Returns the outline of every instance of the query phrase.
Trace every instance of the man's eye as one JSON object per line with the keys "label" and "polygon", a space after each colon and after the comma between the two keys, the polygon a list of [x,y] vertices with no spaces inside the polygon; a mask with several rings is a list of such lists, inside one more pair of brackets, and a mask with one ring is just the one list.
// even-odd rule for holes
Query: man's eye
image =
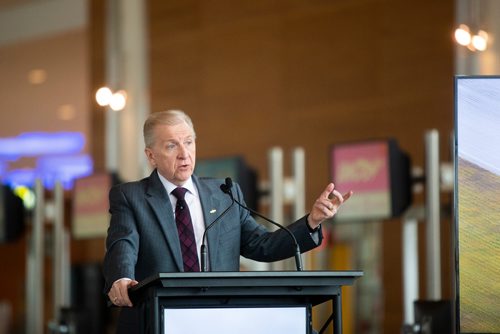
{"label": "man's eye", "polygon": [[174,150],[176,147],[176,145],[174,144],[169,144],[166,146],[167,150]]}

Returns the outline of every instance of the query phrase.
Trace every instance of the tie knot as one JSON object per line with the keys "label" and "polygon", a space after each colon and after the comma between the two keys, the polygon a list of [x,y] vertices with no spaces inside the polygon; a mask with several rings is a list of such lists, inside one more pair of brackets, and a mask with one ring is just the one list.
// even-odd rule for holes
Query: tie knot
{"label": "tie knot", "polygon": [[179,200],[184,200],[185,194],[187,191],[187,189],[182,187],[176,187],[172,192],[173,195]]}

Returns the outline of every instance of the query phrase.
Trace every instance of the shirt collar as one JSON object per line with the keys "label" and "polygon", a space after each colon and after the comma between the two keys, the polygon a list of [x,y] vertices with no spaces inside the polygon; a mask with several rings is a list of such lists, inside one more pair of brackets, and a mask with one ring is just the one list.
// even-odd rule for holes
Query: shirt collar
{"label": "shirt collar", "polygon": [[[159,173],[158,174],[159,178],[167,192],[170,195],[174,189],[178,187],[178,186],[169,181]],[[187,189],[190,193],[196,196],[197,194],[196,188],[193,182],[192,177],[190,177],[182,186],[182,187]]]}

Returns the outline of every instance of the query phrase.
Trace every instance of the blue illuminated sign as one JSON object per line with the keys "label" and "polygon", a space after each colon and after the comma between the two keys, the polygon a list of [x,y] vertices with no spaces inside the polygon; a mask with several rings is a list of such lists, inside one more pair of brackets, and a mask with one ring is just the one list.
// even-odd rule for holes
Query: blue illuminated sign
{"label": "blue illuminated sign", "polygon": [[49,155],[72,154],[77,154],[84,148],[85,140],[83,134],[76,132],[63,132],[53,133],[34,132],[30,133],[23,133],[16,137],[6,138],[0,138],[0,160],[16,160],[20,157],[31,157]]}
{"label": "blue illuminated sign", "polygon": [[[88,155],[79,153],[83,150],[85,143],[85,139],[82,133],[74,132],[61,132],[53,133],[33,132],[31,133],[24,133],[16,137],[4,138],[0,138],[0,176],[3,180],[3,182],[13,187],[20,186],[33,186],[35,179],[40,178],[44,183],[45,187],[52,188],[57,180],[61,182],[65,189],[72,188],[74,179],[86,176],[91,175],[93,171],[93,163],[92,158]],[[33,157],[37,158],[35,168],[29,168],[10,170],[8,168],[8,162],[17,160],[23,157]]]}

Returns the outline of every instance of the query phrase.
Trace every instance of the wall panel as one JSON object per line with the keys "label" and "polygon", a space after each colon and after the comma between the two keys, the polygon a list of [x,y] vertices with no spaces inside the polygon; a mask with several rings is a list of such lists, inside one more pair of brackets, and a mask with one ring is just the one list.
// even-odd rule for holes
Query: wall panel
{"label": "wall panel", "polygon": [[[261,178],[267,178],[266,150],[277,144],[288,150],[295,146],[302,146],[306,149],[307,195],[308,208],[329,179],[327,150],[333,143],[393,136],[410,155],[414,165],[424,166],[423,136],[426,129],[435,128],[442,134],[441,147],[443,159],[449,159],[448,139],[453,123],[453,47],[451,38],[454,8],[453,0],[408,2],[395,0],[309,1],[173,1],[149,0],[151,60],[151,99],[153,111],[179,107],[193,116],[198,136],[198,158],[205,158],[240,153],[257,169]],[[384,333],[397,333],[402,320],[401,306],[400,221],[384,224],[384,284],[389,287],[386,291]],[[446,286],[445,296],[449,295],[450,287]],[[447,276],[449,268],[444,268]]]}

